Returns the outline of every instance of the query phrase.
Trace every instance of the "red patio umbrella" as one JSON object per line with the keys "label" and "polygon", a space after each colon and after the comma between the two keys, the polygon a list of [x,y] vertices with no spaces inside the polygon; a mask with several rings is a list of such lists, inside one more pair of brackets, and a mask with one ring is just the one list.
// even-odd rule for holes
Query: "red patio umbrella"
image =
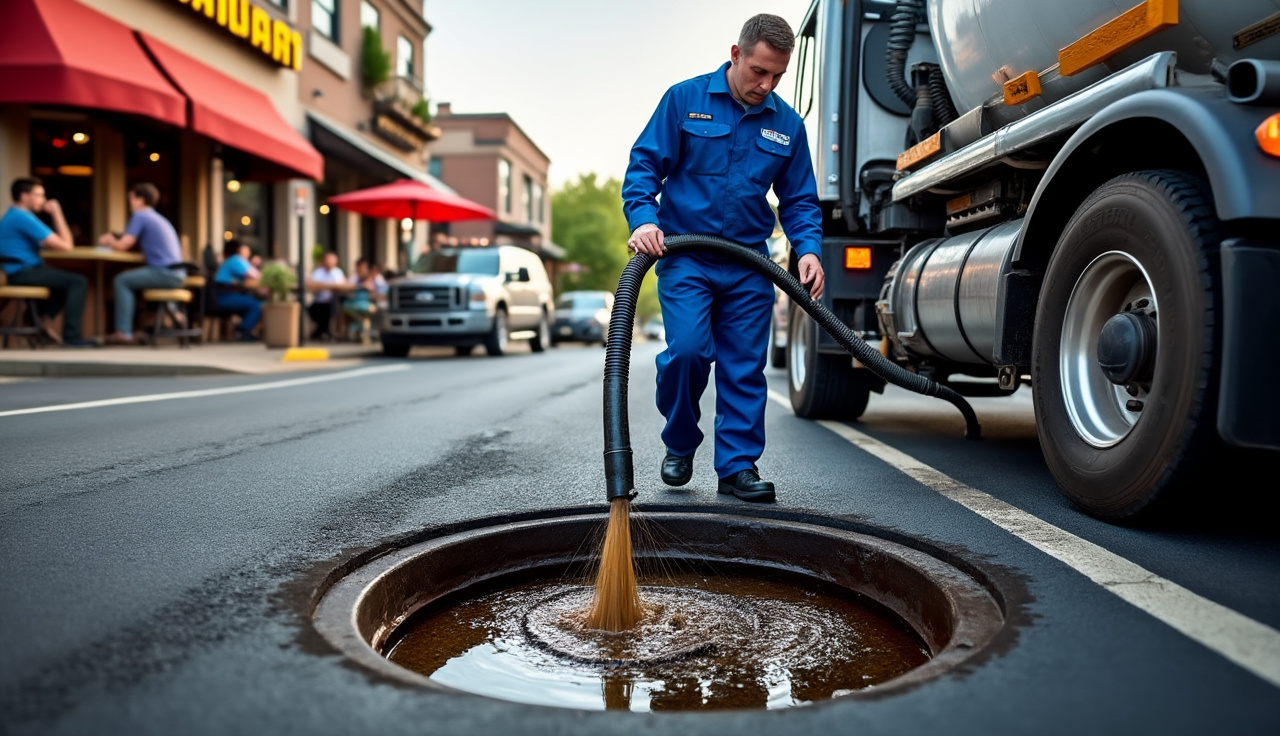
{"label": "red patio umbrella", "polygon": [[328,203],[346,210],[373,217],[399,219],[425,220],[436,222],[495,219],[495,213],[488,208],[459,196],[442,192],[416,180],[401,179],[389,184],[377,186],[330,197]]}

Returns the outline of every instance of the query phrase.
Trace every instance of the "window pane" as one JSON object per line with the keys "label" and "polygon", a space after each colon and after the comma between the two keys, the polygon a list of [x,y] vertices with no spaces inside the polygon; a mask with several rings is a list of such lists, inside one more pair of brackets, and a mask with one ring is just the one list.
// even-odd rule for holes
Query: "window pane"
{"label": "window pane", "polygon": [[369,27],[375,30],[380,30],[380,17],[378,9],[371,4],[368,0],[362,0],[360,13],[361,23],[362,27]]}
{"label": "window pane", "polygon": [[511,190],[511,167],[509,162],[504,159],[499,159],[499,198],[502,203],[503,211],[508,214],[512,211]]}
{"label": "window pane", "polygon": [[318,32],[334,41],[338,41],[336,20],[337,14],[337,6],[338,0],[312,0],[312,26]]}
{"label": "window pane", "polygon": [[398,73],[400,77],[411,79],[416,79],[414,53],[414,48],[412,43],[407,37],[399,36],[397,40],[397,55]]}

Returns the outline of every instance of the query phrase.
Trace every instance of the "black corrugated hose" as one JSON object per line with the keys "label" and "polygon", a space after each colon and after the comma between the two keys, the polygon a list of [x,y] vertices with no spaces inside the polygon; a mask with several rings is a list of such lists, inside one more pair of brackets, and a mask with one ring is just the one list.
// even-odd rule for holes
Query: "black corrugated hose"
{"label": "black corrugated hose", "polygon": [[894,10],[890,17],[890,35],[886,47],[886,71],[888,84],[896,96],[908,107],[915,106],[916,91],[907,78],[906,63],[909,51],[915,39],[917,25],[924,16],[923,0],[898,0]]}
{"label": "black corrugated hose", "polygon": [[[958,408],[966,421],[966,438],[980,439],[980,427],[975,413],[967,401],[953,390],[922,376],[908,371],[882,356],[879,351],[854,333],[819,302],[811,298],[806,288],[777,264],[748,247],[719,237],[700,235],[678,235],[665,238],[666,257],[696,252],[711,253],[736,259],[769,279],[783,290],[791,300],[809,314],[823,329],[873,373],[890,383],[917,393],[944,399]],[[636,303],[643,278],[657,259],[646,254],[635,254],[625,268],[620,278],[609,325],[604,374],[604,453],[607,499],[635,497],[633,458],[629,437],[627,392]]]}

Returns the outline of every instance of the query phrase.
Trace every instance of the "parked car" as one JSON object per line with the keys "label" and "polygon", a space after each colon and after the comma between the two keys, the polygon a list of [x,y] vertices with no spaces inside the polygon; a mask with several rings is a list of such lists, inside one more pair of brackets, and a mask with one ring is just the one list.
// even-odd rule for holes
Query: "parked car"
{"label": "parked car", "polygon": [[413,345],[454,345],[459,355],[470,354],[476,345],[483,344],[490,356],[504,355],[511,340],[528,340],[533,351],[540,352],[551,344],[550,329],[554,308],[551,285],[540,259],[531,252],[514,245],[447,247],[424,253],[404,276],[391,280],[387,306],[379,329],[383,352],[388,356],[405,357]]}
{"label": "parked car", "polygon": [[564,342],[578,342],[607,344],[610,317],[614,302],[614,295],[607,291],[583,291],[564,292],[556,302],[555,320],[552,332],[553,344]]}
{"label": "parked car", "polygon": [[665,340],[665,330],[664,323],[661,317],[653,317],[646,321],[643,330],[644,335],[647,339],[659,341]]}

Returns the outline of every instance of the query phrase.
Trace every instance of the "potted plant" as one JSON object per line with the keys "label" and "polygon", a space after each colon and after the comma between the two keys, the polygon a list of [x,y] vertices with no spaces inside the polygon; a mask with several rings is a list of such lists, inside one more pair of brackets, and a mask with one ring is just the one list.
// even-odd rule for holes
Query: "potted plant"
{"label": "potted plant", "polygon": [[259,284],[270,293],[271,301],[263,307],[263,337],[267,347],[281,347],[285,348],[298,346],[298,326],[302,306],[296,301],[290,301],[289,296],[297,285],[296,276],[291,269],[281,263],[276,262],[265,265],[262,270]]}

